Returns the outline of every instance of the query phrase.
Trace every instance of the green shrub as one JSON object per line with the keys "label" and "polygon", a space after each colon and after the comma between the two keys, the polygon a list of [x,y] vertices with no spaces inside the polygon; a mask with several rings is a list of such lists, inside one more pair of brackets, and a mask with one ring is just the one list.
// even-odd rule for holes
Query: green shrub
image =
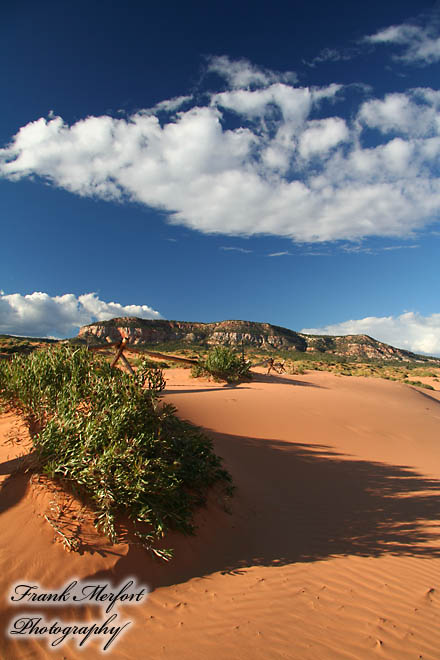
{"label": "green shrub", "polygon": [[43,471],[52,478],[61,478],[89,497],[96,511],[96,525],[115,543],[118,539],[115,522],[119,513],[129,514],[145,547],[167,560],[171,551],[154,549],[153,544],[170,528],[187,533],[193,533],[192,513],[195,507],[203,503],[209,487],[216,483],[222,484],[230,495],[230,476],[221,466],[221,460],[214,454],[211,441],[197,428],[177,418],[171,404],[158,405],[158,397],[164,385],[161,370],[150,370],[147,364],[143,365],[134,377],[117,369],[112,370],[104,358],[81,347],[59,345],[52,349],[35,352],[28,356],[18,356],[0,363],[0,396],[39,423],[40,431],[33,439]]}
{"label": "green shrub", "polygon": [[422,383],[421,381],[417,381],[407,380],[406,383],[407,384],[435,391],[435,388],[432,386],[428,384]]}
{"label": "green shrub", "polygon": [[193,377],[206,376],[212,376],[218,380],[224,380],[230,383],[235,383],[253,378],[250,372],[251,363],[245,360],[243,356],[236,354],[231,348],[220,345],[214,347],[208,351],[204,358],[199,358],[199,363],[192,367],[192,373]]}

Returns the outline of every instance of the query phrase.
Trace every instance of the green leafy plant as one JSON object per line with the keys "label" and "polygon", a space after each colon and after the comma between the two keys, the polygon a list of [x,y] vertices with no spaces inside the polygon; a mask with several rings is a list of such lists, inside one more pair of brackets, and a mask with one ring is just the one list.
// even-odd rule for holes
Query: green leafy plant
{"label": "green leafy plant", "polygon": [[161,371],[143,364],[134,377],[117,369],[112,370],[104,358],[81,347],[59,345],[51,349],[37,351],[28,356],[16,356],[0,363],[0,396],[38,424],[40,430],[33,438],[43,472],[52,478],[58,478],[71,483],[74,488],[88,497],[96,513],[95,524],[114,542],[118,541],[117,517],[124,513],[133,521],[135,532],[145,546],[158,556],[167,559],[172,551],[154,548],[154,544],[171,528],[190,534],[194,531],[192,519],[194,508],[204,503],[209,488],[218,483],[227,495],[231,494],[231,477],[221,466],[221,459],[214,454],[211,441],[196,427],[177,418],[173,405],[159,403],[159,396],[165,385]]}
{"label": "green leafy plant", "polygon": [[231,383],[235,383],[253,378],[250,371],[251,363],[245,360],[244,355],[239,355],[228,347],[220,345],[212,348],[208,352],[203,358],[200,358],[198,363],[192,367],[192,373],[193,377],[206,376],[211,376],[218,380],[224,380]]}

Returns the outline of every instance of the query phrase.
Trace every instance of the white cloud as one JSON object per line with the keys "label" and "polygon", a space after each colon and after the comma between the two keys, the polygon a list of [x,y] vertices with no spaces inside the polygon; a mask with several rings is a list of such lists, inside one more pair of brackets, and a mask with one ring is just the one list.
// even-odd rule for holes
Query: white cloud
{"label": "white cloud", "polygon": [[[170,223],[182,225],[201,232],[234,236],[275,235],[307,243],[342,239],[357,240],[369,236],[406,236],[438,219],[440,208],[440,180],[438,161],[440,154],[440,92],[432,89],[417,89],[364,102],[350,121],[340,118],[334,110],[342,88],[337,83],[320,88],[293,86],[284,75],[259,69],[247,62],[213,58],[209,67],[226,77],[230,89],[207,96],[205,105],[187,106],[191,97],[176,98],[126,118],[88,117],[69,126],[59,117],[41,118],[22,127],[6,148],[0,150],[0,176],[15,180],[35,176],[79,195],[123,202],[134,201],[166,212]],[[374,147],[367,140],[370,128],[379,129],[383,142]],[[180,109],[166,121],[158,121],[157,108]],[[227,128],[231,111],[235,114],[234,128]]]}
{"label": "white cloud", "polygon": [[192,100],[192,96],[188,95],[184,95],[170,99],[159,102],[154,107],[149,110],[148,114],[153,114],[161,111],[170,113],[174,112],[180,108],[186,103],[188,103]]}
{"label": "white cloud", "polygon": [[308,251],[303,253],[302,252],[302,256],[313,256],[311,257],[331,256],[331,253],[329,252],[312,251]]}
{"label": "white cloud", "polygon": [[360,53],[358,48],[348,48],[341,50],[334,49],[328,48],[324,48],[318,55],[308,62],[303,59],[303,63],[313,68],[317,65],[326,62],[333,61],[331,62],[343,61],[347,61],[353,58]]}
{"label": "white cloud", "polygon": [[440,36],[438,36],[438,30],[437,23],[435,22],[425,27],[407,23],[391,26],[365,38],[366,42],[373,44],[397,45],[402,47],[403,52],[399,55],[395,55],[394,59],[407,63],[416,64],[423,66],[440,61]]}
{"label": "white cloud", "polygon": [[434,314],[425,317],[417,313],[411,312],[406,312],[398,316],[378,317],[368,317],[361,319],[347,321],[321,328],[306,328],[300,331],[306,334],[348,335],[355,334],[366,334],[393,346],[414,352],[430,355],[440,355],[440,314]]}
{"label": "white cloud", "polygon": [[248,253],[252,253],[252,250],[246,249],[240,247],[226,246],[221,246],[219,249],[223,251],[231,251],[248,254]]}
{"label": "white cloud", "polygon": [[386,246],[379,249],[382,251],[392,251],[402,249],[416,249],[420,247],[421,246],[417,244],[413,244],[411,245],[404,245]]}
{"label": "white cloud", "polygon": [[114,317],[127,316],[134,316],[147,319],[155,319],[162,318],[159,313],[146,305],[123,305],[113,302],[107,303],[99,299],[95,293],[84,294],[77,297],[73,294],[66,294],[59,296],[50,296],[46,293],[36,292],[27,295],[15,294],[6,295],[0,291],[0,333],[17,335],[42,337],[55,335],[59,337],[74,336],[80,326],[99,320],[108,320]]}
{"label": "white cloud", "polygon": [[432,89],[416,89],[401,93],[387,94],[384,99],[373,99],[362,104],[358,114],[358,122],[370,128],[376,128],[385,134],[393,132],[404,136],[423,137],[438,136],[440,132],[440,92]]}
{"label": "white cloud", "polygon": [[291,256],[291,253],[288,251],[282,251],[280,252],[276,252],[268,254],[267,256],[272,257],[288,256],[287,255]]}
{"label": "white cloud", "polygon": [[416,249],[421,246],[417,244],[407,244],[387,246],[377,247],[374,248],[370,247],[364,247],[361,245],[351,245],[342,245],[341,248],[343,252],[357,254],[363,254],[376,255],[384,251],[392,251],[404,249]]}
{"label": "white cloud", "polygon": [[264,86],[276,82],[297,82],[297,75],[293,72],[275,72],[268,69],[256,66],[246,59],[232,60],[227,56],[216,56],[209,58],[208,71],[216,73],[226,80],[232,88],[246,88],[252,86]]}
{"label": "white cloud", "polygon": [[299,141],[299,153],[304,158],[309,158],[314,155],[322,155],[338,145],[339,143],[347,141],[349,137],[349,132],[344,120],[336,117],[326,119],[309,121],[306,126]]}

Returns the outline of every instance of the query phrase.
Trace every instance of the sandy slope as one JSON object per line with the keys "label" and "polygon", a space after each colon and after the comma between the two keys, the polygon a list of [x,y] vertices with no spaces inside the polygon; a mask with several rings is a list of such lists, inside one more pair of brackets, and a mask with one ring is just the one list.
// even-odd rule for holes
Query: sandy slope
{"label": "sandy slope", "polygon": [[[76,577],[94,583],[117,582],[134,575],[153,590],[148,600],[137,606],[120,608],[121,616],[132,621],[124,638],[103,656],[112,658],[255,659],[277,658],[314,659],[363,658],[440,659],[440,541],[438,523],[440,508],[440,393],[376,379],[336,376],[320,372],[301,376],[266,376],[260,373],[252,383],[229,387],[190,378],[186,369],[167,370],[168,389],[165,398],[176,406],[181,416],[207,428],[238,489],[230,504],[232,515],[227,514],[214,494],[207,509],[198,513],[199,534],[193,538],[174,536],[168,541],[176,550],[176,558],[170,565],[156,563],[139,550],[122,545],[111,547],[82,522],[87,548],[82,554],[66,553],[42,515],[60,495],[47,493],[42,483],[29,483],[29,475],[14,475],[2,489],[0,577],[3,601],[2,630],[6,630],[10,618],[30,608],[9,605],[7,598],[15,581],[37,581],[49,591]],[[82,653],[72,643],[50,652],[44,640],[12,641],[3,633],[1,658],[102,658],[98,646],[89,645]],[[99,620],[99,608],[75,609],[68,606],[38,609],[48,618]],[[25,432],[19,427],[20,443],[3,445],[0,479],[18,468],[15,456],[26,451]],[[0,435],[5,442],[14,422],[12,416],[1,418]],[[65,501],[66,518],[80,515],[73,502]]]}

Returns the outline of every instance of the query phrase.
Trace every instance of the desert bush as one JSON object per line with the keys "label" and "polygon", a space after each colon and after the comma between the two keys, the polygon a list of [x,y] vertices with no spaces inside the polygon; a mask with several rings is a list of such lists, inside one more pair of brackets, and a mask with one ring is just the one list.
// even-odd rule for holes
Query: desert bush
{"label": "desert bush", "polygon": [[130,361],[131,364],[137,367],[143,366],[147,366],[148,368],[155,369],[155,368],[164,369],[170,368],[170,364],[167,362],[159,360],[153,360],[147,357],[140,357],[138,358],[131,358]]}
{"label": "desert bush", "polygon": [[307,370],[304,365],[300,362],[296,361],[292,362],[287,362],[286,366],[287,368],[286,370],[289,375],[301,375],[306,374]]}
{"label": "desert bush", "polygon": [[436,389],[432,386],[428,384],[423,383],[420,381],[416,381],[408,380],[404,383],[411,385],[427,389],[431,390],[435,390]]}
{"label": "desert bush", "polygon": [[432,377],[434,378],[439,376],[438,372],[431,369],[420,367],[411,370],[411,375],[415,376],[428,377]]}
{"label": "desert bush", "polygon": [[192,367],[192,377],[211,376],[218,380],[224,380],[231,383],[235,383],[253,378],[250,372],[251,363],[245,360],[243,356],[237,354],[231,348],[224,346],[215,346],[202,358],[200,358],[198,363]]}
{"label": "desert bush", "polygon": [[104,358],[83,348],[60,345],[52,349],[40,351],[0,363],[0,396],[39,423],[40,431],[33,438],[43,472],[52,478],[61,478],[89,498],[96,512],[96,525],[115,543],[118,539],[116,520],[119,514],[126,514],[133,521],[136,532],[147,549],[166,559],[171,551],[154,549],[153,544],[171,528],[187,533],[193,532],[192,516],[195,507],[203,503],[209,488],[218,482],[230,493],[230,477],[221,465],[221,459],[214,454],[211,441],[196,427],[177,418],[172,404],[160,404],[158,399],[164,383],[160,370],[151,370],[146,363],[134,377],[117,369],[112,370]]}

